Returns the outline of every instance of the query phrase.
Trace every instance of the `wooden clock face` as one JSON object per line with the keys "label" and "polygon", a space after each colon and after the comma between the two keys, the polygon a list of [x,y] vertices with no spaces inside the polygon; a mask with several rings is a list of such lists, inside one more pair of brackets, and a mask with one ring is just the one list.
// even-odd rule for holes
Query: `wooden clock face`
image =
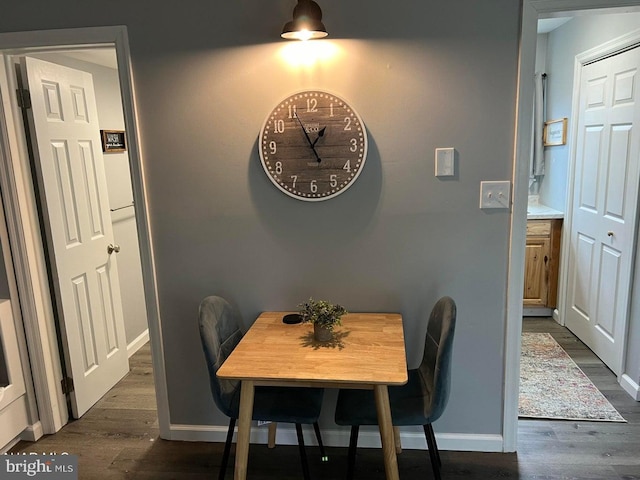
{"label": "wooden clock face", "polygon": [[335,95],[322,91],[310,90],[294,94],[281,101],[268,116],[260,132],[259,151],[263,168],[274,185],[289,196],[306,201],[321,201],[337,196],[351,186],[359,176],[364,166],[367,154],[367,137],[365,127],[357,112],[343,100]]}

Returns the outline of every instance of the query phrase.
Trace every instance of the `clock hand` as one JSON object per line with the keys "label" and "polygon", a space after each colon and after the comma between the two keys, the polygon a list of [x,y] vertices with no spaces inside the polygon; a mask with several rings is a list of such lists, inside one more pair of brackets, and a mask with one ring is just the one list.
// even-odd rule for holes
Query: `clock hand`
{"label": "clock hand", "polygon": [[297,111],[295,114],[295,118],[297,119],[304,134],[310,146],[313,148],[313,145],[307,132],[298,116]]}
{"label": "clock hand", "polygon": [[325,126],[318,132],[318,136],[313,143],[312,146],[315,146],[319,139],[324,136],[326,128],[326,126]]}
{"label": "clock hand", "polygon": [[308,134],[297,113],[296,111],[295,116],[296,120],[297,119],[308,142],[310,147],[315,155],[316,158],[318,163],[320,163],[321,159],[318,154],[314,147],[315,143],[312,143]]}

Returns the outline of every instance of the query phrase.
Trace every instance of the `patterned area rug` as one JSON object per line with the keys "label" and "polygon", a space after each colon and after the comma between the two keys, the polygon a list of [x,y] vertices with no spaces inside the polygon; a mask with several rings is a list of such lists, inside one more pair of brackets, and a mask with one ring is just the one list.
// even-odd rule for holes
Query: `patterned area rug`
{"label": "patterned area rug", "polygon": [[622,422],[626,421],[553,338],[549,333],[523,333],[521,363],[519,406],[519,417],[555,419]]}

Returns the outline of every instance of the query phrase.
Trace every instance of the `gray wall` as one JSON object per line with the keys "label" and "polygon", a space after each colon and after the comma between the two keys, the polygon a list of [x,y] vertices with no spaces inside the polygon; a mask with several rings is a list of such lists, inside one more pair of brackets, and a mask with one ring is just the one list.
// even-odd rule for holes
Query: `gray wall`
{"label": "gray wall", "polygon": [[[548,89],[547,115],[549,119],[568,117],[570,132],[572,127],[571,123],[574,61],[576,55],[623,35],[640,27],[640,13],[626,13],[628,14],[589,15],[576,17],[561,27],[549,33],[547,57]],[[540,202],[562,211],[566,211],[566,193],[569,159],[569,145],[546,149],[546,174],[540,187]],[[628,328],[627,355],[624,373],[630,376],[634,382],[640,383],[640,263],[637,262],[634,275],[631,310]]]}
{"label": "gray wall", "polygon": [[[291,15],[294,1],[237,0],[232,2],[183,1],[175,7],[148,0],[111,2],[107,9],[92,2],[22,0],[0,16],[0,32],[105,25],[128,25],[157,274],[161,319],[164,336],[171,422],[179,424],[226,424],[226,419],[214,410],[196,324],[198,302],[207,295],[220,294],[239,307],[246,328],[261,310],[291,309],[310,296],[337,301],[353,311],[398,311],[404,315],[409,364],[417,364],[428,311],[439,296],[450,295],[458,301],[459,322],[454,347],[453,387],[449,407],[435,428],[441,432],[500,434],[502,426],[502,394],[509,214],[504,211],[489,213],[478,209],[480,180],[510,180],[512,172],[518,42],[519,4],[511,0],[450,0],[389,2],[385,0],[321,1],[335,56],[310,67],[288,65],[281,54],[289,45],[278,37],[282,25]],[[255,141],[266,115],[280,99],[302,88],[321,88],[341,95],[357,108],[368,128],[370,145],[366,167],[355,185],[338,198],[316,204],[293,200],[275,189],[261,169]],[[456,147],[459,174],[449,181],[433,177],[435,147]],[[331,404],[325,406],[326,422],[332,417]]]}
{"label": "gray wall", "polygon": [[[546,53],[547,81],[547,119],[556,119],[565,117],[569,119],[569,132],[572,128],[571,124],[574,65],[575,56],[579,54],[640,27],[640,13],[628,13],[624,14],[609,14],[577,16],[559,28],[549,33]],[[569,158],[569,144],[545,149],[546,173],[540,188],[541,202],[560,211],[566,211],[566,192]]]}

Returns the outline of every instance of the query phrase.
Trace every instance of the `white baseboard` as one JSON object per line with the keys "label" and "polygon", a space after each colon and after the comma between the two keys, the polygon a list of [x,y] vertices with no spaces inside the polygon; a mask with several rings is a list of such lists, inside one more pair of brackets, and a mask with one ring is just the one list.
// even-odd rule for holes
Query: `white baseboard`
{"label": "white baseboard", "polygon": [[619,382],[623,389],[636,401],[640,401],[640,386],[638,383],[634,382],[632,378],[625,374],[623,374]]}
{"label": "white baseboard", "polygon": [[139,350],[143,346],[149,341],[149,331],[148,329],[143,332],[135,339],[127,345],[127,349],[128,357],[129,358]]}
{"label": "white baseboard", "polygon": [[[503,452],[503,436],[498,434],[478,434],[436,433],[439,450],[490,452]],[[170,428],[171,436],[170,440],[185,441],[218,442],[225,442],[227,430],[227,426],[214,426],[182,425],[172,424]],[[408,427],[401,427],[401,441],[403,449],[415,449],[426,450],[426,442],[423,430],[417,426],[414,430]],[[347,447],[349,443],[349,429],[332,428],[334,429],[322,429],[322,438],[325,446],[338,447]],[[381,448],[379,431],[374,427],[362,427],[359,436],[358,447],[367,448]],[[278,425],[276,443],[283,445],[297,445],[297,437],[293,425]],[[259,427],[253,425],[251,432],[250,443],[266,444],[268,439],[268,430],[267,425]],[[305,443],[309,445],[318,445],[312,427],[303,426]]]}
{"label": "white baseboard", "polygon": [[31,425],[26,428],[17,436],[5,445],[0,449],[0,455],[7,452],[20,441],[36,442],[38,440],[43,436],[43,428],[41,423],[42,422],[38,421]]}
{"label": "white baseboard", "polygon": [[29,426],[21,433],[20,438],[22,440],[31,442],[35,442],[41,438],[44,434],[42,425],[40,421],[37,422]]}

